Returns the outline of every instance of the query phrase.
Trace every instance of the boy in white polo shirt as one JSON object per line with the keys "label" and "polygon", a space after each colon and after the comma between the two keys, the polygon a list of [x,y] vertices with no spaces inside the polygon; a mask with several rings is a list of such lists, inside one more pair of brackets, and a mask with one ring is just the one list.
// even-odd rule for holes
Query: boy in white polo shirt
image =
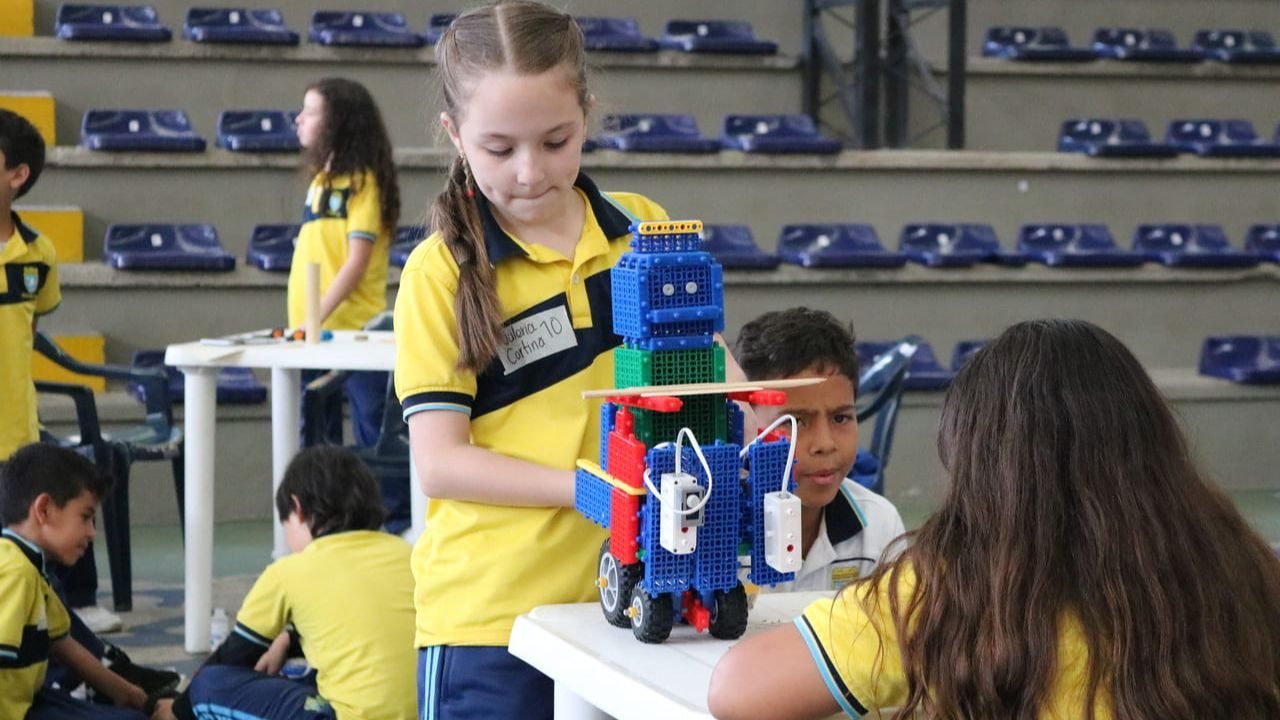
{"label": "boy in white polo shirt", "polygon": [[[857,454],[857,424],[854,401],[859,372],[852,329],[827,312],[801,308],[766,313],[745,325],[739,334],[734,354],[749,380],[796,378],[825,378],[823,383],[787,390],[787,402],[783,407],[754,406],[758,423],[765,427],[780,415],[794,415],[798,424],[794,476],[802,506],[802,542],[803,564],[794,581],[767,589],[773,591],[804,591],[838,589],[871,569],[887,550],[894,555],[901,546],[893,541],[906,532],[899,513],[888,500],[849,479]],[[790,432],[789,422],[778,428]]]}

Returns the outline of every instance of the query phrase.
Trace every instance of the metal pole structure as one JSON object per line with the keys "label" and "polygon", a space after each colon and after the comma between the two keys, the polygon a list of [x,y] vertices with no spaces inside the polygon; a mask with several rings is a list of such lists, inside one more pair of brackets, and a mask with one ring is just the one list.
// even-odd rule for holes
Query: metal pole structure
{"label": "metal pole structure", "polygon": [[862,149],[876,149],[880,147],[879,125],[880,53],[880,0],[860,0],[857,7],[856,54],[855,80],[859,89],[861,119],[861,127],[854,130],[860,137]]}
{"label": "metal pole structure", "polygon": [[803,31],[802,74],[802,110],[817,122],[820,116],[821,104],[821,82],[822,66],[815,33],[816,14],[821,11],[816,7],[815,0],[804,0]]}
{"label": "metal pole structure", "polygon": [[948,69],[947,116],[947,148],[954,150],[964,149],[965,144],[965,100],[967,68],[967,0],[950,0],[949,16]]}
{"label": "metal pole structure", "polygon": [[884,130],[886,147],[900,149],[905,145],[908,132],[909,100],[909,76],[907,35],[910,19],[901,0],[889,0],[887,23],[884,76],[885,115]]}

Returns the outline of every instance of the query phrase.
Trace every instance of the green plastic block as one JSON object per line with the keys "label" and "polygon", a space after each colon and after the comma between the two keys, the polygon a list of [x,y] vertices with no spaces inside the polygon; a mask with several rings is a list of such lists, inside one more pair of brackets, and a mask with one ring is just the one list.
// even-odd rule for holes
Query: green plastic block
{"label": "green plastic block", "polygon": [[620,347],[615,350],[615,386],[620,388],[640,386],[717,382],[723,382],[725,377],[725,349],[717,344],[709,348],[688,350],[653,351]]}

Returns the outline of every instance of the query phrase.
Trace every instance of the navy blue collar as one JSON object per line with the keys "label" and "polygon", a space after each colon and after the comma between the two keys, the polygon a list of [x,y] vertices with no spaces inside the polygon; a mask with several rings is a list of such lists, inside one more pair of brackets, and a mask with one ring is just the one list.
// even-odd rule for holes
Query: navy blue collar
{"label": "navy blue collar", "polygon": [[16,212],[11,211],[11,220],[23,240],[28,244],[34,243],[38,237],[38,233],[23,223],[19,216]]}
{"label": "navy blue collar", "polygon": [[12,530],[6,528],[0,531],[0,536],[13,542],[21,549],[27,558],[43,576],[47,576],[45,556],[42,550],[36,545]]}
{"label": "navy blue collar", "polygon": [[[631,219],[603,195],[591,179],[584,173],[580,172],[574,184],[583,192],[587,199],[591,210],[606,237],[611,240],[629,234]],[[504,231],[493,214],[486,198],[481,194],[477,194],[476,202],[482,225],[487,252],[490,264],[495,265],[507,258],[527,256],[525,250]]]}
{"label": "navy blue collar", "polygon": [[824,519],[829,540],[833,547],[859,534],[865,528],[860,513],[853,498],[849,496],[846,490],[842,487],[838,492],[836,496],[824,509]]}

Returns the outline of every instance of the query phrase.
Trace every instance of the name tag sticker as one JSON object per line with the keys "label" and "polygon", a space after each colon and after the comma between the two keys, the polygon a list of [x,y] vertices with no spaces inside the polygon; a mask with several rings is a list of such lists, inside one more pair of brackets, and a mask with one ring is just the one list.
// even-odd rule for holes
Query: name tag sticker
{"label": "name tag sticker", "polygon": [[529,364],[576,346],[577,340],[565,307],[561,305],[509,323],[503,329],[504,344],[498,354],[507,375]]}
{"label": "name tag sticker", "polygon": [[859,569],[854,566],[833,566],[831,569],[831,588],[837,590],[842,588],[860,576]]}

